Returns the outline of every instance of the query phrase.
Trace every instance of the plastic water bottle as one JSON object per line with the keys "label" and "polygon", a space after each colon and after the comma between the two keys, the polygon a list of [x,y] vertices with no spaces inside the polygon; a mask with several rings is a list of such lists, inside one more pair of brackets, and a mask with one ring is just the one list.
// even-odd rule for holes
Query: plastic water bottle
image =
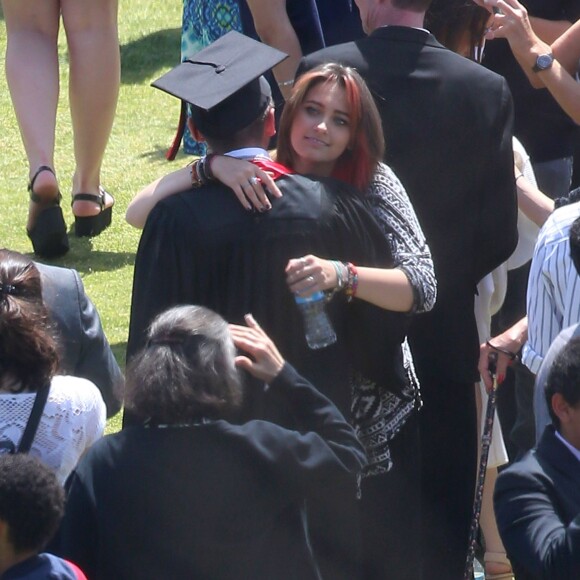
{"label": "plastic water bottle", "polygon": [[311,349],[320,349],[335,343],[337,339],[336,334],[329,318],[326,312],[325,305],[326,301],[323,292],[319,291],[306,298],[295,294],[295,300],[298,307],[302,313],[304,324],[306,342]]}
{"label": "plastic water bottle", "polygon": [[473,566],[473,576],[474,580],[485,580],[485,572],[484,568],[480,562],[475,558],[474,557]]}

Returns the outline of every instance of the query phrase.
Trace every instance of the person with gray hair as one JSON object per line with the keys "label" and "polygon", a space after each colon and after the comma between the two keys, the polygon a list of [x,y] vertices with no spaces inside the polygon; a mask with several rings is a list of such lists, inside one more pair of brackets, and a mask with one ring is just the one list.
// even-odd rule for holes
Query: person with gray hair
{"label": "person with gray hair", "polygon": [[[335,481],[354,481],[367,460],[354,432],[334,405],[284,361],[274,344],[250,315],[245,316],[248,326],[229,325],[217,313],[200,306],[178,306],[159,315],[150,326],[144,348],[133,358],[127,370],[126,404],[140,420],[138,424],[105,438],[84,457],[67,483],[67,505],[60,536],[61,555],[79,563],[91,578],[209,578],[213,580],[241,578],[289,580],[321,578],[306,531],[304,500],[321,498]],[[238,421],[244,393],[239,368],[267,384],[264,397],[272,397],[296,418],[296,431],[263,420]]]}

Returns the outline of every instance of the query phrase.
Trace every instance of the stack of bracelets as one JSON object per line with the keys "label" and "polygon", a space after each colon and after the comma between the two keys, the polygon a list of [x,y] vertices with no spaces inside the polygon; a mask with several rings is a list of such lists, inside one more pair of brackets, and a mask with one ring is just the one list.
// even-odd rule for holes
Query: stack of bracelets
{"label": "stack of bracelets", "polygon": [[191,185],[193,188],[197,188],[208,183],[215,178],[211,169],[211,164],[216,155],[214,154],[209,154],[199,158],[199,159],[193,161],[189,164],[190,170]]}
{"label": "stack of bracelets", "polygon": [[331,298],[337,292],[344,290],[349,303],[356,294],[358,285],[358,272],[356,267],[352,263],[348,262],[331,261],[336,273],[337,279],[336,287],[328,293],[328,298]]}

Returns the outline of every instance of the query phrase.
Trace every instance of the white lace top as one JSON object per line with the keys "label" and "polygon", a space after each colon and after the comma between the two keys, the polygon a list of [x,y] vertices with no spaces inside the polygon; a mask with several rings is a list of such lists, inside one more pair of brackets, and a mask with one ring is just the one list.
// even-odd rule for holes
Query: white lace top
{"label": "white lace top", "polygon": [[[49,396],[35,437],[29,454],[37,457],[55,472],[62,485],[85,451],[103,435],[106,419],[106,409],[101,394],[95,385],[86,379],[69,376],[55,376],[52,380]],[[34,402],[35,393],[26,393],[16,394],[0,393],[0,439],[10,439],[16,447],[20,441]]]}

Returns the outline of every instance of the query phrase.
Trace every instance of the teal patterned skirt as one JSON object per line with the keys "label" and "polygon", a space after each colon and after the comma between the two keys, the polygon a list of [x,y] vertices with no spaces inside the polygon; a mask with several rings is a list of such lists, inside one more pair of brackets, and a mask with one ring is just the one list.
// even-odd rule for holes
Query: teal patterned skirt
{"label": "teal patterned skirt", "polygon": [[[242,25],[239,6],[237,0],[184,0],[182,28],[181,53],[182,61],[189,58],[201,49],[210,44],[231,30],[242,32]],[[187,154],[201,155],[205,153],[205,144],[196,142],[186,128],[184,135],[184,149]]]}

